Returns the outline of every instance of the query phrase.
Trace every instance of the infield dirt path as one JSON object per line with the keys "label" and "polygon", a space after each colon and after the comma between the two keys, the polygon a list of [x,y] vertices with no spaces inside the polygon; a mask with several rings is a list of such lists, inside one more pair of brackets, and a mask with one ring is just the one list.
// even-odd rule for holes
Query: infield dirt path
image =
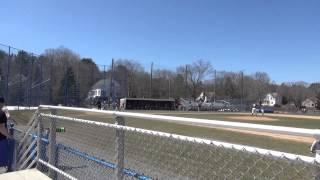
{"label": "infield dirt path", "polygon": [[225,117],[226,119],[235,120],[253,121],[278,121],[278,119],[270,117],[264,116],[248,116],[240,115],[242,116],[237,115],[239,116],[227,116]]}
{"label": "infield dirt path", "polygon": [[304,115],[287,114],[286,114],[265,114],[265,116],[276,117],[284,117],[295,118],[300,119],[298,118],[303,119],[309,119],[320,120],[320,116]]}
{"label": "infield dirt path", "polygon": [[[238,116],[236,115],[242,116],[244,115],[251,116],[251,113],[231,112],[185,112],[177,111],[174,111],[170,112],[153,112],[150,114],[168,115],[173,115],[171,116],[178,115],[196,115],[203,114],[208,115],[212,114],[213,115],[227,115]],[[311,119],[320,120],[320,116],[314,115],[310,115],[292,114],[285,114],[269,113],[265,113],[264,116],[271,117],[284,117],[302,119]],[[258,115],[261,116],[261,114]]]}
{"label": "infield dirt path", "polygon": [[229,128],[216,128],[219,129],[226,130],[230,131],[243,133],[248,134],[264,136],[272,137],[272,138],[288,140],[300,142],[306,143],[310,143],[311,144],[314,140],[314,138],[310,138],[306,137],[295,136],[280,134],[271,133],[263,132],[251,131],[245,130],[241,130]]}
{"label": "infield dirt path", "polygon": [[230,128],[219,128],[211,126],[205,125],[201,125],[194,123],[184,123],[182,124],[187,124],[195,126],[210,128],[223,130],[248,134],[261,136],[265,136],[273,138],[287,140],[299,142],[306,143],[312,143],[314,140],[314,138],[305,137],[288,135],[271,133],[265,132],[254,131],[246,130],[242,130]]}
{"label": "infield dirt path", "polygon": [[[280,120],[276,117],[281,117],[308,119],[320,120],[320,116],[299,115],[287,114],[266,114],[262,117],[260,113],[258,116],[251,116],[251,113],[230,113],[220,112],[216,113],[208,112],[183,112],[179,113],[156,113],[159,114],[173,115],[176,114],[182,115],[185,114],[190,114],[194,115],[199,114],[208,114],[217,115],[221,114],[226,115],[231,115],[229,116],[225,116],[226,119],[232,120],[253,121],[275,121]],[[207,125],[200,125],[196,123],[183,123],[181,124],[186,124],[196,126],[218,129],[242,133],[269,137],[279,139],[287,140],[306,143],[312,143],[314,140],[314,138],[296,136],[280,134],[270,133],[257,131],[247,130],[242,130],[230,128],[218,128],[213,126]]]}

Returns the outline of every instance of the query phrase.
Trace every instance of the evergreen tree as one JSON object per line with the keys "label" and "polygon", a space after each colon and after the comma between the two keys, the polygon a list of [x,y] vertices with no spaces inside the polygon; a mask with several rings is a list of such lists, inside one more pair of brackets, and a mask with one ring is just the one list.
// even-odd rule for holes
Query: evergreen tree
{"label": "evergreen tree", "polygon": [[288,104],[288,97],[287,96],[283,96],[282,99],[282,100],[281,104],[284,105]]}
{"label": "evergreen tree", "polygon": [[64,104],[65,105],[74,105],[78,104],[79,94],[78,86],[76,82],[74,73],[71,67],[68,67],[60,83],[59,96],[60,97],[59,102]]}

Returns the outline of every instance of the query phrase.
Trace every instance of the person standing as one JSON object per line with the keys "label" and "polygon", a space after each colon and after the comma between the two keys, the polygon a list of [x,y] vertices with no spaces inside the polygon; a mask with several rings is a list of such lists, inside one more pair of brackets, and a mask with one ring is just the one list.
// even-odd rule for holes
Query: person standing
{"label": "person standing", "polygon": [[4,107],[3,105],[2,110],[6,115],[7,119],[11,118],[10,117],[10,114],[8,109],[5,105]]}
{"label": "person standing", "polygon": [[9,166],[9,158],[10,154],[9,149],[8,139],[11,139],[11,136],[8,131],[7,126],[7,116],[5,112],[1,109],[4,107],[5,101],[3,97],[0,97],[0,167]]}
{"label": "person standing", "polygon": [[100,98],[99,100],[98,98],[97,105],[98,110],[101,110],[101,106],[102,106]]}
{"label": "person standing", "polygon": [[4,106],[5,101],[3,97],[0,97],[0,141],[7,138],[8,137],[10,137],[7,127],[7,115],[2,109]]}
{"label": "person standing", "polygon": [[251,109],[252,116],[255,115],[256,111],[256,104],[253,104],[252,107],[252,111]]}

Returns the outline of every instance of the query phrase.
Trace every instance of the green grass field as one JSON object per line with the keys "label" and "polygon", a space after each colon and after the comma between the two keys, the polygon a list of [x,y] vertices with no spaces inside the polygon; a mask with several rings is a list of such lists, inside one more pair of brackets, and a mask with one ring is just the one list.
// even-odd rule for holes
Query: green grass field
{"label": "green grass field", "polygon": [[[280,117],[276,117],[277,120],[273,121],[261,121],[247,120],[249,121],[241,120],[229,119],[230,115],[231,114],[221,114],[217,113],[219,114],[195,114],[197,115],[189,114],[184,115],[180,114],[174,116],[187,117],[188,117],[204,119],[212,119],[229,121],[238,122],[245,122],[249,123],[262,124],[280,126],[296,127],[300,128],[304,128],[315,129],[320,128],[320,120],[301,118]],[[237,114],[237,116],[247,116],[249,115]]]}
{"label": "green grass field", "polygon": [[[177,134],[198,137],[246,145],[254,146],[258,147],[305,155],[312,156],[309,152],[309,147],[311,144],[307,143],[280,139],[259,135],[255,135],[229,131],[205,127],[194,126],[190,125],[148,120],[131,118],[126,118],[126,125],[129,126],[152,130],[160,131]],[[286,117],[276,117],[277,121],[255,121],[251,120],[247,121],[230,119],[231,116],[248,116],[244,114],[235,114],[233,115],[221,113],[185,113],[170,111],[172,112],[166,112],[161,111],[157,112],[145,112],[147,113],[160,114],[165,115],[196,118],[222,120],[226,121],[243,122],[272,125],[281,126],[285,126],[314,129],[320,127],[320,120],[310,119],[301,119]],[[94,113],[88,113],[65,111],[58,111],[58,115],[62,115],[97,121],[104,122],[114,123],[113,117],[104,114]],[[19,124],[26,124],[34,113],[31,111],[15,111],[10,114]]]}

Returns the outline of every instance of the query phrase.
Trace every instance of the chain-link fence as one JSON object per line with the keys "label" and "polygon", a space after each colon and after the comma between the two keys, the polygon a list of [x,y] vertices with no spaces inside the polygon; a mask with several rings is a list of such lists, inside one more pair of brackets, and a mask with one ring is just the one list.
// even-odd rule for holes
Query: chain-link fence
{"label": "chain-link fence", "polygon": [[[204,139],[148,130],[125,126],[125,116],[115,118],[116,124],[105,123],[88,120],[56,115],[64,112],[49,111],[41,111],[30,124],[30,128],[24,132],[25,136],[19,139],[23,142],[24,152],[20,149],[20,155],[18,160],[20,168],[33,167],[33,160],[38,160],[38,169],[54,179],[169,179],[315,179],[320,177],[320,167],[315,158],[258,148]],[[38,152],[32,155],[34,149]],[[127,116],[136,116],[132,113]],[[37,138],[39,134],[42,139]]]}
{"label": "chain-link fence", "polygon": [[1,96],[5,97],[8,105],[21,105],[30,106],[37,105],[43,103],[48,103],[50,99],[48,95],[50,92],[50,74],[45,72],[50,72],[49,67],[38,55],[14,48],[9,46],[1,45],[0,48],[0,60],[1,64],[0,68],[1,86]]}
{"label": "chain-link fence", "polygon": [[81,59],[73,54],[67,49],[46,50],[41,56],[24,50],[15,48],[4,44],[0,44],[0,96],[5,97],[7,105],[14,106],[37,106],[41,104],[61,104],[69,106],[82,106],[86,103],[86,99],[91,88],[94,84],[106,75],[106,68],[102,69],[91,60],[85,58]]}
{"label": "chain-link fence", "polygon": [[[257,100],[253,93],[248,92],[249,87],[244,82],[239,73],[226,74],[225,72],[219,72],[213,76],[202,80],[203,82],[194,87],[188,78],[191,72],[186,65],[185,69],[182,65],[175,72],[171,67],[153,63],[141,64],[135,61],[118,59],[109,61],[104,65],[96,64],[91,58],[81,58],[70,50],[65,48],[49,49],[39,55],[6,45],[0,43],[0,95],[6,98],[7,105],[28,106],[36,106],[42,104],[50,104],[55,105],[62,104],[66,106],[83,106],[96,107],[99,101],[103,102],[107,109],[115,109],[115,105],[119,105],[119,99],[124,97],[137,98],[177,99],[181,98],[189,100],[196,104],[190,108],[180,108],[182,109],[199,110],[198,106],[201,106],[200,110],[209,111],[241,111],[250,110],[251,105]],[[202,104],[194,101],[201,92],[205,92],[208,102]],[[225,78],[230,80],[229,84],[232,88],[226,85]],[[228,90],[228,87],[232,89],[232,91]],[[249,97],[250,93],[254,97]]]}
{"label": "chain-link fence", "polygon": [[[62,166],[65,171],[75,177],[82,179],[83,177],[95,179],[104,179],[115,174],[113,166],[119,163],[117,158],[122,158],[124,162],[122,167],[130,172],[134,172],[136,175],[149,177],[153,179],[205,179],[207,178],[218,179],[309,179],[315,177],[319,172],[319,165],[306,163],[297,156],[295,160],[289,159],[284,153],[282,157],[273,157],[272,154],[259,154],[258,150],[254,153],[247,151],[245,146],[241,149],[231,148],[222,143],[189,137],[183,137],[171,134],[150,131],[122,126],[117,126],[110,124],[93,123],[89,121],[48,115],[42,115],[44,122],[54,118],[58,126],[62,126],[67,129],[65,133],[57,134],[57,143],[62,146],[58,153],[58,157],[60,151],[64,158],[58,158],[57,167]],[[117,152],[123,150],[117,148],[120,139],[123,138],[123,148],[124,152]],[[105,166],[91,159],[98,159],[106,162],[111,166]],[[124,137],[118,137],[116,135],[118,131],[122,132]],[[86,133],[86,137],[82,136]]]}
{"label": "chain-link fence", "polygon": [[39,55],[6,45],[0,43],[0,95],[6,99],[7,105],[14,106],[37,106],[41,104],[62,104],[68,106],[87,106],[89,105],[96,106],[97,100],[106,101],[108,105],[127,95],[128,73],[120,67],[115,67],[118,71],[113,71],[113,61],[108,65],[103,65],[95,64],[91,58],[81,58],[77,56],[68,49],[52,49],[46,50],[43,54]]}
{"label": "chain-link fence", "polygon": [[[104,102],[107,107],[115,106],[115,103],[119,104],[119,99],[125,97],[136,97],[168,99],[173,98],[189,98],[194,100],[190,95],[190,90],[187,86],[186,76],[180,71],[174,72],[167,67],[152,63],[141,66],[139,63],[119,59],[108,63],[104,65],[95,64],[91,58],[80,58],[67,49],[50,49],[39,55],[32,53],[6,45],[0,44],[0,96],[5,97],[8,105],[29,106],[36,106],[42,104],[62,104],[68,106],[97,106],[98,101]],[[210,102],[217,100],[224,100],[228,101],[226,97],[218,95],[216,86],[207,84],[200,88],[197,93],[206,92]],[[239,110],[244,110],[246,102],[235,102],[230,109]],[[204,106],[201,110],[228,109],[226,108],[212,108],[208,106]],[[217,102],[219,107],[221,103]]]}

